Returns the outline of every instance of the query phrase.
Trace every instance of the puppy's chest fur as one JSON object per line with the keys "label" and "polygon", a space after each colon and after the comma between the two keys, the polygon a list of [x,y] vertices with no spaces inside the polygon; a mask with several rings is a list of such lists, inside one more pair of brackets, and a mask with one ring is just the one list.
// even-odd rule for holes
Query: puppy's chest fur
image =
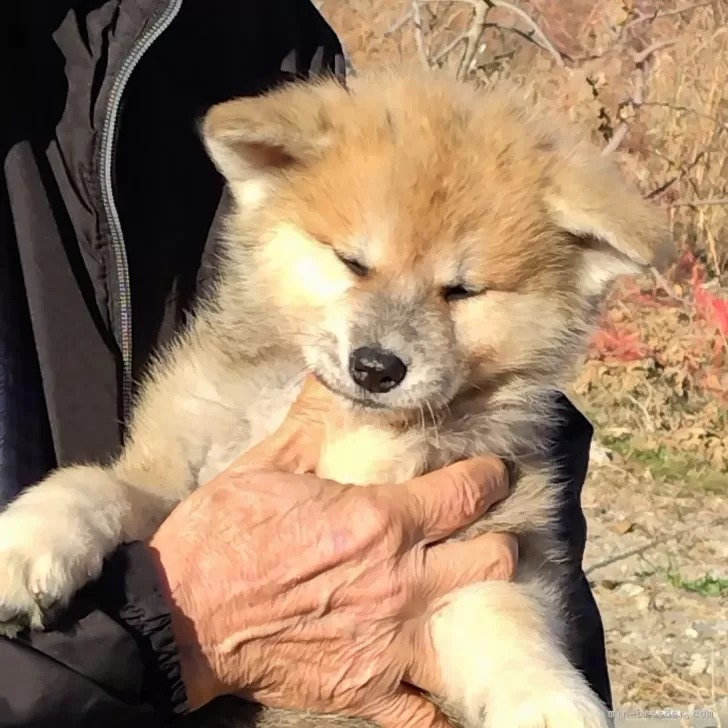
{"label": "puppy's chest fur", "polygon": [[[377,418],[376,412],[352,411],[335,426],[329,427],[317,472],[319,476],[347,484],[364,486],[375,483],[395,485],[427,472],[473,456],[490,454],[506,458],[519,466],[520,476],[506,507],[495,507],[479,530],[521,529],[526,525],[538,528],[536,521],[547,521],[556,491],[543,449],[543,422],[549,409],[549,394],[531,389],[529,397],[514,396],[513,392],[500,392],[479,402],[477,396],[455,405],[435,422],[426,410],[408,420],[390,423]],[[197,478],[198,484],[204,483],[226,468],[242,453],[272,433],[283,421],[302,385],[303,362],[296,357],[277,356],[239,376],[227,376],[228,381],[210,382],[220,398],[233,405],[206,430],[211,436],[203,453]],[[541,400],[541,407],[534,407],[534,397]]]}

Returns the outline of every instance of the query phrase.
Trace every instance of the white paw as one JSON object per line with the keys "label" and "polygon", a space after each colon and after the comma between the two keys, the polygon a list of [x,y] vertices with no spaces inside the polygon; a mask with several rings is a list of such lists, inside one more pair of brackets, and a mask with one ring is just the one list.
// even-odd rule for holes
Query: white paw
{"label": "white paw", "polygon": [[25,628],[43,629],[55,610],[67,605],[77,590],[101,572],[104,558],[118,542],[120,530],[119,508],[101,501],[96,491],[92,497],[86,487],[89,475],[98,488],[103,488],[103,471],[93,468],[76,468],[59,472],[22,495],[0,514],[0,634],[12,637]]}
{"label": "white paw", "polygon": [[516,691],[511,695],[493,699],[486,708],[482,724],[484,728],[611,728],[606,709],[596,696],[586,689],[571,690],[567,689],[562,691],[543,691],[535,692],[530,690]]}
{"label": "white paw", "polygon": [[42,629],[45,622],[45,615],[58,603],[64,602],[73,592],[73,586],[58,579],[57,575],[60,570],[52,567],[44,568],[43,563],[49,564],[49,556],[37,558],[27,556],[21,549],[5,549],[0,552],[0,634],[12,637],[26,627],[34,629]]}
{"label": "white paw", "polygon": [[66,606],[77,590],[100,573],[104,554],[95,550],[92,544],[73,533],[73,523],[65,522],[68,527],[65,534],[58,527],[58,519],[43,529],[38,515],[6,513],[0,516],[0,634],[13,637],[24,628],[42,629],[54,609]]}

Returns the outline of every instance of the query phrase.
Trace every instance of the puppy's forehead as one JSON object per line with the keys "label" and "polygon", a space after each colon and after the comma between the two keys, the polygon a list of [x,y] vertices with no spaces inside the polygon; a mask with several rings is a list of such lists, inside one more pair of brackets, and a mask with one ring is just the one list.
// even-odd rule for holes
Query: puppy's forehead
{"label": "puppy's forehead", "polygon": [[549,138],[518,109],[502,99],[484,99],[474,96],[442,98],[418,88],[416,94],[402,88],[403,99],[363,96],[333,111],[331,149],[288,189],[301,224],[311,236],[350,250],[372,265],[407,268],[420,263],[438,269],[440,278],[456,277],[462,264],[479,265],[484,257],[495,266],[499,257],[540,259],[529,267],[537,268],[552,242],[547,234],[550,223],[543,204],[556,151]]}

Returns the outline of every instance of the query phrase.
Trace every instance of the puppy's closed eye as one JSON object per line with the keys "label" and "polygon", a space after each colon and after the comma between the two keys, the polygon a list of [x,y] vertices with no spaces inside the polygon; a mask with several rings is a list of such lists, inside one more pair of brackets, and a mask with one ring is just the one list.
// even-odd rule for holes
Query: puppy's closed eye
{"label": "puppy's closed eye", "polygon": [[370,269],[365,265],[356,259],[335,249],[334,252],[337,257],[352,273],[358,277],[365,277],[370,273]]}
{"label": "puppy's closed eye", "polygon": [[450,303],[453,302],[472,298],[483,295],[487,292],[487,288],[474,288],[461,284],[453,284],[453,285],[442,287],[442,296],[446,302]]}

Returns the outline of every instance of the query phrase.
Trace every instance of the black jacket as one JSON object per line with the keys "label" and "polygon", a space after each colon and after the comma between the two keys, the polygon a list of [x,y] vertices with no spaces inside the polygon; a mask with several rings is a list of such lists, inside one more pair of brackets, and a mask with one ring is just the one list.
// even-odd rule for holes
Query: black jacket
{"label": "black jacket", "polygon": [[[335,35],[308,0],[204,0],[25,0],[5,3],[0,13],[0,150],[3,162],[0,184],[0,251],[19,265],[48,419],[47,433],[53,465],[108,458],[119,452],[132,383],[138,380],[153,351],[183,322],[192,302],[214,274],[215,239],[219,218],[226,205],[222,182],[199,141],[198,120],[210,105],[234,96],[258,93],[288,79],[330,70],[343,74],[343,56]],[[101,579],[85,588],[56,630],[0,642],[0,727],[158,725],[188,710],[167,612],[143,544],[122,547],[108,562]],[[566,400],[566,423],[556,437],[571,495],[563,510],[563,528],[571,543],[574,568],[572,601],[574,658],[605,700],[610,700],[601,621],[581,567],[586,527],[579,503],[587,462],[592,427]]]}

